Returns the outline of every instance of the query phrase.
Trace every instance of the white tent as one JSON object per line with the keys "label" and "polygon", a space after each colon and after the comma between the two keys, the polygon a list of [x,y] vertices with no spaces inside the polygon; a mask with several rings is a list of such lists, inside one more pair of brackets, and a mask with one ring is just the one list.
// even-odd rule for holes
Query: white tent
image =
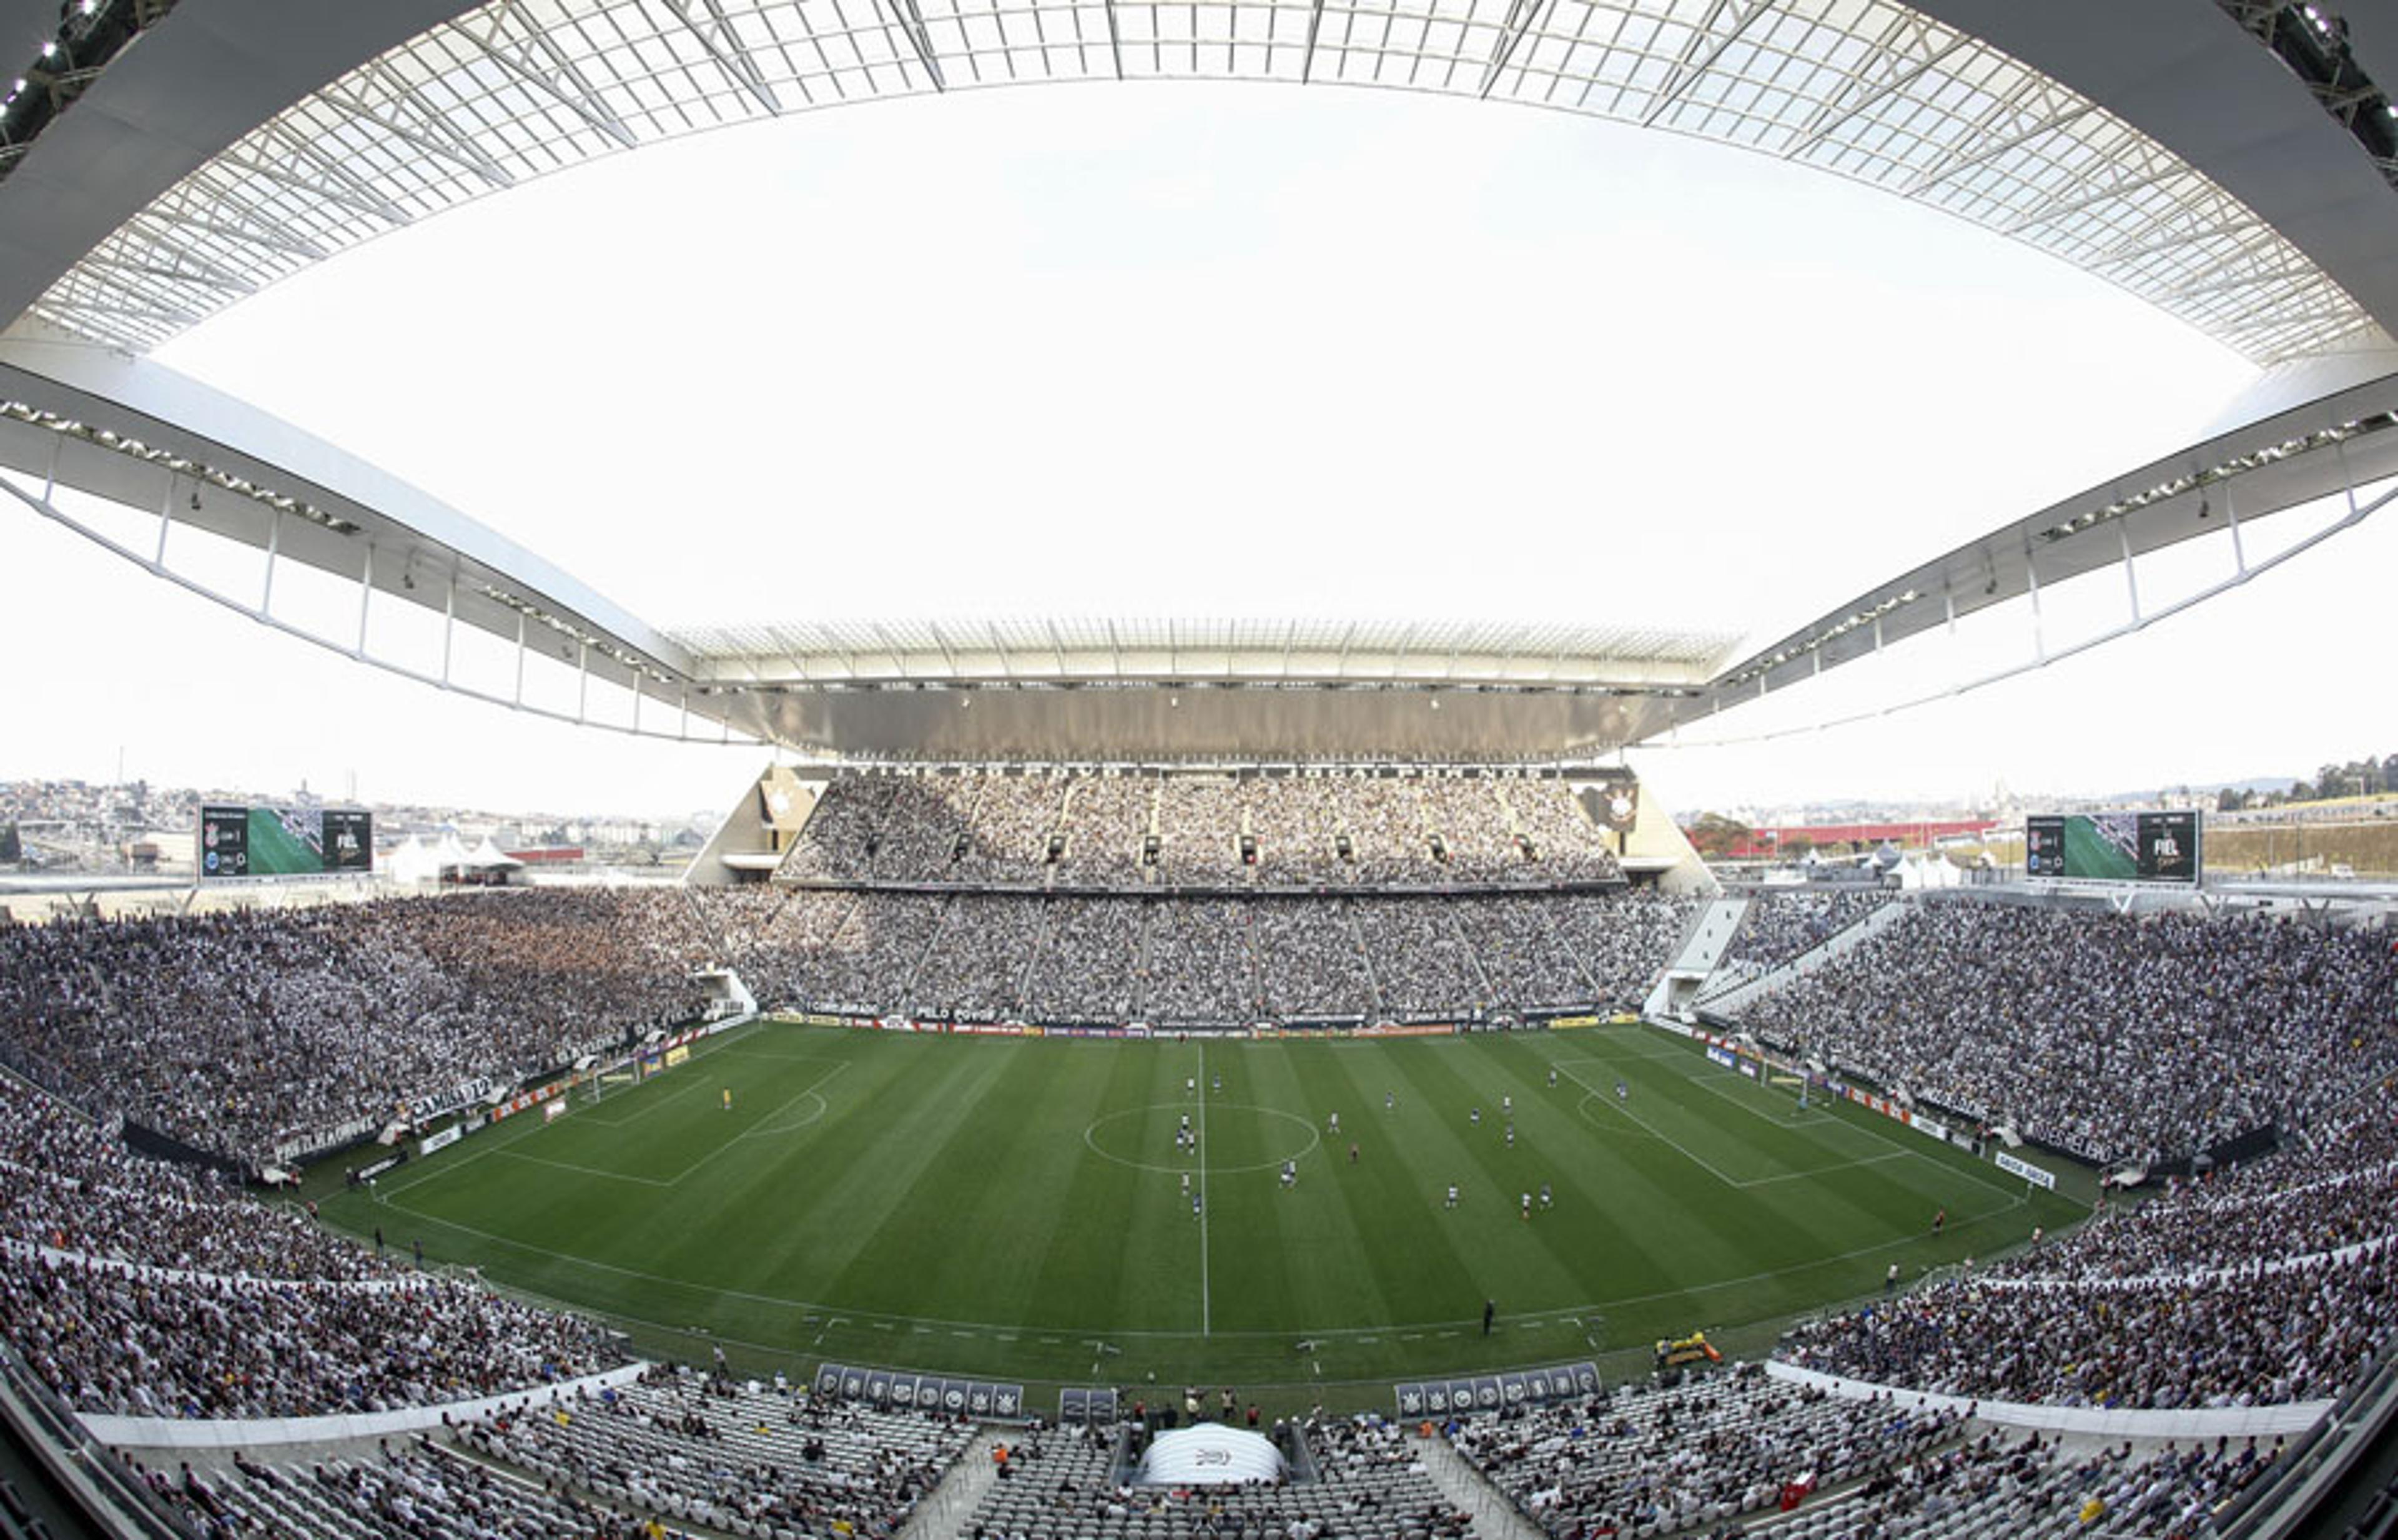
{"label": "white tent", "polygon": [[436,853],[425,845],[412,833],[404,843],[382,860],[381,867],[387,878],[395,883],[408,885],[429,883],[438,879],[439,865]]}
{"label": "white tent", "polygon": [[1935,850],[1909,857],[1899,869],[1900,886],[1909,891],[1957,886],[1961,883],[1961,873],[1944,853]]}
{"label": "white tent", "polygon": [[478,871],[500,871],[521,868],[524,863],[498,849],[492,837],[487,834],[473,851],[465,856],[459,864]]}
{"label": "white tent", "polygon": [[1217,1424],[1205,1424],[1158,1434],[1142,1458],[1138,1480],[1144,1484],[1187,1485],[1268,1482],[1279,1479],[1285,1469],[1285,1459],[1271,1440],[1258,1433]]}

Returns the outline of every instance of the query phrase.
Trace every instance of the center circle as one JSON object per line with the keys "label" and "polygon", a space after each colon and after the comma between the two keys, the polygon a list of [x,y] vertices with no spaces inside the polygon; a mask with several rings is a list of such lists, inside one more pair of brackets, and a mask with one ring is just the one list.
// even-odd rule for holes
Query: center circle
{"label": "center circle", "polygon": [[1175,1164],[1174,1131],[1179,1123],[1172,1120],[1149,1133],[1148,1141],[1158,1148],[1144,1148],[1138,1120],[1154,1112],[1192,1113],[1194,1132],[1202,1125],[1197,1102],[1153,1103],[1104,1114],[1085,1128],[1084,1142],[1096,1155],[1128,1168],[1171,1175],[1199,1172],[1218,1176],[1273,1169],[1311,1153],[1321,1143],[1321,1135],[1309,1118],[1284,1111],[1242,1103],[1209,1101],[1205,1107],[1206,1140],[1211,1145],[1253,1132],[1245,1141],[1251,1148],[1275,1148],[1275,1152],[1264,1160],[1223,1165],[1206,1157],[1206,1150]]}

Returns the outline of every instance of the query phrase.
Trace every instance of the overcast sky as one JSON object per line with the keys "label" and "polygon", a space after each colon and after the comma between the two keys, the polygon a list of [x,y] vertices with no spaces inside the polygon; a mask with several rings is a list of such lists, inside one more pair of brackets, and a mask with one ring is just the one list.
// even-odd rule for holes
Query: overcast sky
{"label": "overcast sky", "polygon": [[[359,453],[657,621],[893,615],[1160,615],[1629,619],[1744,631],[1759,642],[1941,550],[2189,441],[2252,376],[2245,363],[2154,310],[2034,251],[1888,196],[1742,152],[1552,115],[1383,92],[1192,84],[961,93],[715,133],[552,178],[384,238],[230,310],[158,356]],[[9,506],[0,520],[0,560],[20,575],[0,621],[17,667],[0,775],[74,774],[249,786],[531,808],[666,812],[724,804],[762,754],[656,746],[532,722],[375,673],[226,615]],[[2123,787],[2289,772],[2398,746],[2385,692],[2356,683],[2382,642],[2396,520],[2377,520],[2195,614],[2021,682],[1859,728],[1634,755],[1672,806]],[[2022,615],[1998,636],[1910,651],[1722,722],[1740,739],[1942,689],[2031,645]],[[2120,618],[2121,575],[2051,597],[2051,640]],[[2210,551],[2143,579],[2150,603],[2230,562]]]}

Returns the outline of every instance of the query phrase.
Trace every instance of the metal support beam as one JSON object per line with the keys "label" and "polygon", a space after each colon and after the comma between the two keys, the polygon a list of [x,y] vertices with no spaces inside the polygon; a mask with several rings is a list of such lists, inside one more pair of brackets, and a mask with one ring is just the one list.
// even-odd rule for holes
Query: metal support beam
{"label": "metal support beam", "polygon": [[2119,519],[2114,522],[2119,537],[2122,562],[2125,574],[2131,618],[2136,626],[2141,618],[2139,592],[2136,575],[2135,558],[2129,540],[2127,524]]}
{"label": "metal support beam", "polygon": [[320,93],[325,99],[426,155],[459,166],[496,191],[514,186],[515,178],[470,136],[459,133],[444,115],[427,108],[416,95],[392,79],[388,71],[377,64],[369,72],[391,92],[395,100],[418,110],[418,124],[412,125],[328,87]]}
{"label": "metal support beam", "polygon": [[441,684],[445,689],[451,687],[452,681],[452,667],[456,623],[457,569],[454,558],[445,583]]}
{"label": "metal support beam", "polygon": [[2027,572],[2028,590],[2031,608],[2036,658],[2044,663],[2046,659],[2043,623],[2035,556],[2027,538],[2023,550]]}
{"label": "metal support beam", "polygon": [[2163,182],[2193,177],[2197,174],[2185,164],[2169,162],[2145,175],[2127,178],[2086,194],[2055,200],[2029,210],[1999,227],[2000,233],[2011,238],[2019,236],[2025,232],[2108,203],[2119,201],[2130,194],[2142,191]]}
{"label": "metal support beam", "polygon": [[[929,34],[929,30],[915,0],[881,0],[893,11],[918,59],[930,76],[936,89],[946,92],[947,84]],[[1113,20],[1111,8],[1111,24],[1112,29]]]}
{"label": "metal support beam", "polygon": [[[1805,155],[1836,130],[1895,94],[1902,92],[1974,41],[1960,32],[1936,47],[1921,52],[1913,60],[1892,60],[1895,67],[1879,81],[1869,84],[1854,78],[1824,102],[1790,143],[1778,152],[1783,158],[1793,159]],[[1893,35],[1902,31],[1912,31],[1919,45],[1929,39],[1932,30],[1921,18],[1908,11],[1896,16],[1881,40],[1884,51],[1891,48]]]}
{"label": "metal support beam", "polygon": [[504,12],[494,21],[489,35],[476,34],[471,28],[460,29],[482,52],[523,84],[534,88],[581,118],[586,125],[628,150],[639,142],[629,128],[600,101],[598,94],[569,61],[561,57],[540,22],[526,22],[529,43],[546,56],[549,69],[540,68],[500,45],[499,37],[509,12]]}
{"label": "metal support beam", "polygon": [[[1507,11],[1484,69],[1477,93],[1478,98],[1488,99],[1523,38],[1537,27],[1552,5],[1553,0],[1508,0]],[[1311,50],[1314,30],[1311,24]],[[1321,6],[1319,1],[1316,13],[1320,16]]]}
{"label": "metal support beam", "polygon": [[278,507],[271,517],[261,594],[258,608],[261,614],[271,613],[274,582],[279,551],[279,537],[284,516]]}
{"label": "metal support beam", "polygon": [[[1664,84],[1653,97],[1640,119],[1640,127],[1650,127],[1686,94],[1691,86],[1706,74],[1757,18],[1775,8],[1776,0],[1714,0],[1705,20],[1701,23]],[[1717,27],[1729,10],[1734,13],[1731,26],[1718,37],[1714,35]]]}
{"label": "metal support beam", "polygon": [[784,109],[777,95],[740,41],[721,0],[698,0],[699,8],[706,10],[708,20],[705,25],[694,15],[692,0],[665,0],[666,4],[707,53],[729,80],[753,99],[771,115],[780,115]]}
{"label": "metal support beam", "polygon": [[356,645],[352,656],[361,659],[366,658],[370,603],[373,588],[375,545],[370,541],[365,546],[360,589],[360,600]]}

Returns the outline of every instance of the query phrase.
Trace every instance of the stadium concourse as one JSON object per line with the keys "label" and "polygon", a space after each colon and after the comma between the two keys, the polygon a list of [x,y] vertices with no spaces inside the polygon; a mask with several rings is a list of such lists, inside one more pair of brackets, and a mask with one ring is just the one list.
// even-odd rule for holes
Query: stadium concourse
{"label": "stadium concourse", "polygon": [[[895,777],[835,778],[766,882],[742,888],[559,888],[0,930],[0,1043],[17,1077],[0,1087],[0,1322],[17,1390],[123,1445],[153,1524],[212,1534],[558,1533],[1125,1535],[1729,1534],[1844,1535],[2207,1534],[2280,1472],[2286,1440],[2374,1375],[2398,1326],[2398,953],[2389,931],[2176,910],[2149,915],[1841,891],[1760,894],[1726,954],[1774,985],[1745,1009],[1752,1032],[1889,1092],[2068,1150],[2185,1169],[2208,1147],[2266,1152],[1997,1259],[1798,1326],[1770,1359],[1445,1418],[1440,1428],[1292,1406],[1270,1423],[1293,1475],[1263,1489],[1141,1488],[1130,1474],[1157,1411],[997,1428],[701,1365],[639,1362],[603,1325],[506,1296],[245,1195],[237,1175],[412,1109],[540,1085],[703,1014],[706,975],[734,973],[762,1006],[851,1016],[1213,1024],[1404,1019],[1532,1026],[1541,1009],[1637,1006],[1709,901],[1630,886],[1578,805],[1493,796],[1407,799],[1297,781],[1183,790],[1157,777],[1083,801],[1101,779],[984,784],[963,804]],[[154,1160],[126,1148],[128,1128],[200,1158]],[[1799,975],[1792,961],[1863,930],[1879,932]],[[1264,893],[1251,849],[1304,876]],[[1435,849],[1483,853],[1448,869]]]}

